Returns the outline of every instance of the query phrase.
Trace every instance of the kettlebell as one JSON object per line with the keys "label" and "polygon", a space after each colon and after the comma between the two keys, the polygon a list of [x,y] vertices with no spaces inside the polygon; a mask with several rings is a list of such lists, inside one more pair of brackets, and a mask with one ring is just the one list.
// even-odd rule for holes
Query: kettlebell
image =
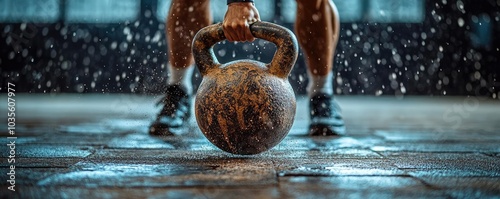
{"label": "kettlebell", "polygon": [[249,27],[254,36],[274,43],[277,48],[272,61],[268,64],[252,60],[238,60],[223,64],[219,63],[213,52],[213,45],[225,39],[222,24],[214,24],[201,29],[194,37],[192,49],[196,64],[203,78],[195,97],[195,116],[199,127],[206,138],[217,147],[227,152],[242,155],[257,154],[266,151],[280,143],[290,130],[294,120],[296,108],[296,101],[294,92],[287,78],[293,67],[298,55],[298,46],[294,34],[289,30],[281,26],[266,22],[256,22]]}

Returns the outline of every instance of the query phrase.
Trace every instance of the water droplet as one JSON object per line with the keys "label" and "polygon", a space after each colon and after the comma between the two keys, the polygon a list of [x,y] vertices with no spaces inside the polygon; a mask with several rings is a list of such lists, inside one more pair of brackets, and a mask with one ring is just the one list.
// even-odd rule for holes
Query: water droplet
{"label": "water droplet", "polygon": [[110,46],[111,49],[114,50],[116,49],[118,45],[116,41],[113,41]]}
{"label": "water droplet", "polygon": [[456,5],[459,10],[460,11],[465,14],[466,12],[464,7],[464,3],[460,0],[458,0],[456,3]]}
{"label": "water droplet", "polygon": [[457,21],[457,22],[459,26],[459,27],[463,27],[465,23],[464,19],[460,17]]}
{"label": "water droplet", "polygon": [[119,47],[119,50],[123,52],[125,52],[128,48],[128,43],[124,42],[122,42]]}
{"label": "water droplet", "polygon": [[312,17],[314,21],[318,21],[320,19],[320,15],[316,14],[313,14]]}

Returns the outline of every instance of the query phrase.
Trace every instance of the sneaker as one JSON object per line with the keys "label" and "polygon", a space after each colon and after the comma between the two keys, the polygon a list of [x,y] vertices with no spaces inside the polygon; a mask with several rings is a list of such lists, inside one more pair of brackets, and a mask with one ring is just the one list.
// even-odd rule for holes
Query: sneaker
{"label": "sneaker", "polygon": [[151,124],[149,132],[152,135],[173,135],[173,131],[182,127],[184,127],[187,121],[191,115],[191,97],[187,93],[181,86],[177,85],[172,85],[167,87],[165,96],[156,104],[159,105],[163,104],[163,108],[158,115],[155,121]]}
{"label": "sneaker", "polygon": [[333,99],[333,95],[322,94],[318,94],[310,99],[309,109],[310,107],[310,120],[309,135],[314,136],[324,136],[345,135],[346,131],[345,125],[342,117],[340,108],[336,101]]}

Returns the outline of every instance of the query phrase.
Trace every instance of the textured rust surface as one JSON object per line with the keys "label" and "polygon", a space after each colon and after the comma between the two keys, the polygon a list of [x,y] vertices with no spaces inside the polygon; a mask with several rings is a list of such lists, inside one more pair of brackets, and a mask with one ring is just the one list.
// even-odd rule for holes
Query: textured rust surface
{"label": "textured rust surface", "polygon": [[295,38],[290,31],[274,24],[260,22],[252,25],[252,32],[256,37],[268,40],[276,44],[278,49],[272,62],[268,64],[250,60],[244,60],[236,61],[225,64],[220,64],[215,57],[211,48],[216,42],[225,39],[220,24],[213,25],[203,29],[197,34],[193,43],[193,51],[197,65],[203,75],[203,79],[195,99],[195,114],[199,127],[208,140],[221,149],[234,154],[256,154],[267,150],[278,144],[288,133],[294,121],[296,106],[295,95],[287,79],[297,57],[297,46]]}
{"label": "textured rust surface", "polygon": [[205,136],[214,144],[225,151],[237,154],[253,154],[262,152],[271,148],[279,143],[286,135],[292,126],[296,107],[295,97],[292,89],[287,80],[271,76],[263,65],[256,66],[257,63],[245,62],[237,62],[221,70],[212,72],[204,77],[196,97],[195,108],[197,122]]}

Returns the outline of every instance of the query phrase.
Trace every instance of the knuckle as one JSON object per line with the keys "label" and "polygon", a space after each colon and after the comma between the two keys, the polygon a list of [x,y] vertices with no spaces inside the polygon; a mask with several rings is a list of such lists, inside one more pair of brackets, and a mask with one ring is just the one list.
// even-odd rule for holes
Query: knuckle
{"label": "knuckle", "polygon": [[241,26],[237,23],[233,23],[232,25],[231,23],[231,28],[233,29],[237,29]]}

